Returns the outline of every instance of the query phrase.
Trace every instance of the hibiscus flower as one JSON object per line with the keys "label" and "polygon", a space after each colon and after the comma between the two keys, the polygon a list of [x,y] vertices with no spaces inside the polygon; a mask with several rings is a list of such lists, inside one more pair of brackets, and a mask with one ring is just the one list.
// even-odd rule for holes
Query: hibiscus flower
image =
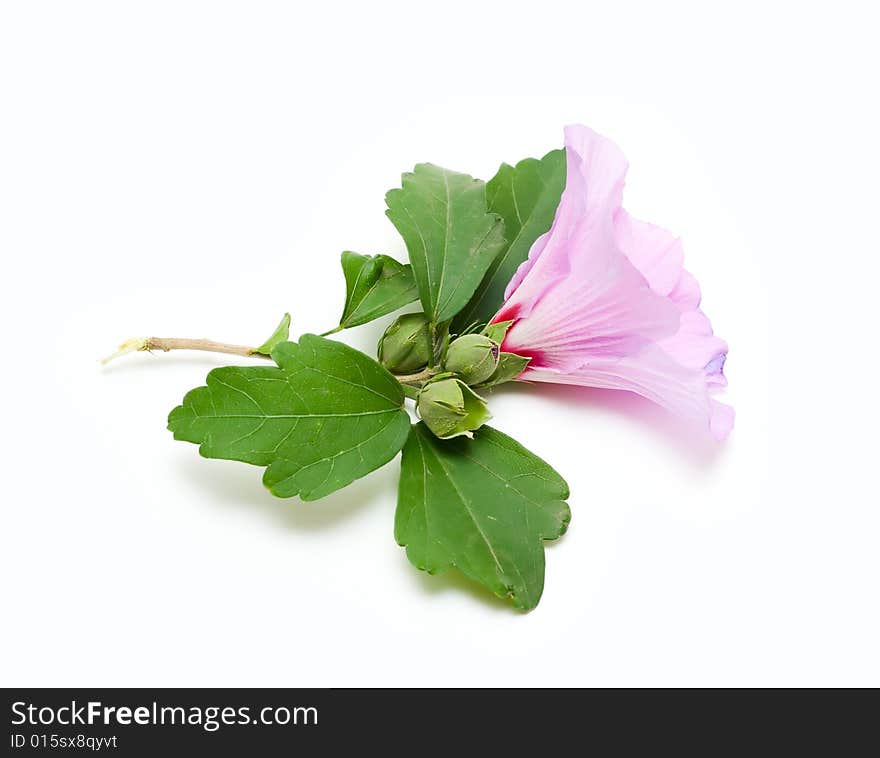
{"label": "hibiscus flower", "polygon": [[728,345],[713,334],[710,321],[699,308],[701,296],[696,279],[684,269],[681,241],[665,230],[633,218],[621,206],[627,163],[618,146],[584,126],[568,126],[565,131],[567,183],[550,230],[535,241],[527,258],[506,288],[505,302],[491,323],[511,322],[501,349],[532,359],[519,379],[631,391],[706,429],[718,440],[724,439],[733,427],[734,409],[713,399],[712,394],[727,385],[723,370]]}

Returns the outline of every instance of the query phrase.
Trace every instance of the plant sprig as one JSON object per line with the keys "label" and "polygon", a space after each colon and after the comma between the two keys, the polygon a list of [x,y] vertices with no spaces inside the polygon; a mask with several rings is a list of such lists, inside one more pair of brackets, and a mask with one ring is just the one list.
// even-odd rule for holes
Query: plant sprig
{"label": "plant sprig", "polygon": [[[341,253],[346,295],[339,324],[320,336],[307,334],[291,342],[289,313],[259,348],[196,339],[152,337],[126,341],[111,358],[135,351],[203,350],[270,360],[272,365],[218,367],[169,414],[168,425],[175,438],[197,444],[202,456],[240,461],[264,468],[263,482],[276,496],[315,500],[350,484],[403,452],[394,534],[413,565],[432,574],[454,568],[526,611],[538,605],[544,584],[543,542],[561,537],[569,524],[568,486],[555,470],[518,443],[490,426],[485,390],[518,378],[530,359],[501,349],[509,323],[490,323],[503,301],[503,284],[525,259],[533,242],[550,227],[565,179],[562,151],[505,166],[488,183],[429,164],[418,164],[387,197],[387,214],[404,239],[410,262],[406,265],[389,256]],[[377,348],[377,360],[327,337],[388,315],[417,300],[422,311],[401,315],[388,326]],[[421,420],[412,426],[403,405],[412,401]]]}

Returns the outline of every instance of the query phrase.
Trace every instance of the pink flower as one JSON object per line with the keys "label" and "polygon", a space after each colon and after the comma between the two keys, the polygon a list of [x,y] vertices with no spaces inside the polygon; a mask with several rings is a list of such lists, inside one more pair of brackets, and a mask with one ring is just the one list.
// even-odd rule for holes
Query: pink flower
{"label": "pink flower", "polygon": [[727,385],[722,372],[727,352],[727,344],[713,334],[710,322],[699,308],[701,294],[695,278],[683,268],[682,243],[666,230],[632,218],[621,206],[627,163],[618,146],[584,126],[571,126],[566,128],[567,182],[551,229],[535,241],[528,256],[506,288],[504,304],[492,322],[513,321],[504,341],[503,350],[532,358],[519,379],[627,390],[643,396],[711,432],[718,441],[724,439],[733,427],[734,409],[711,398],[711,393]]}

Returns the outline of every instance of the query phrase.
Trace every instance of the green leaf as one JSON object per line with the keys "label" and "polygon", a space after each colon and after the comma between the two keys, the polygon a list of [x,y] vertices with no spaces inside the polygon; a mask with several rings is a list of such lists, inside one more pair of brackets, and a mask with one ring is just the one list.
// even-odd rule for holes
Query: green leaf
{"label": "green leaf", "polygon": [[481,389],[491,387],[514,380],[524,371],[531,359],[530,357],[525,357],[512,353],[500,352],[498,364],[495,370],[488,380],[477,386]]}
{"label": "green leaf", "polygon": [[479,430],[473,439],[438,440],[421,422],[414,427],[404,448],[395,529],[396,540],[407,549],[407,558],[418,568],[435,574],[453,566],[500,597],[510,597],[516,607],[529,611],[538,604],[544,584],[544,540],[555,540],[565,532],[571,516],[566,500],[570,492],[566,483],[550,466],[509,437],[488,426]]}
{"label": "green leaf", "polygon": [[389,191],[386,196],[387,214],[404,239],[424,310],[433,322],[437,324],[450,320],[468,302],[490,265],[504,245],[503,223],[498,215],[487,212],[485,183],[466,175],[450,171],[431,164],[418,164],[412,173],[402,175],[402,188]]}
{"label": "green leaf", "polygon": [[452,329],[463,328],[473,322],[485,323],[495,315],[503,303],[505,289],[521,263],[525,261],[535,240],[550,229],[564,188],[566,175],[565,150],[559,149],[549,153],[541,159],[525,159],[513,166],[504,163],[487,185],[488,208],[503,218],[508,242],[489,268],[473,296],[456,318]]}
{"label": "green leaf", "polygon": [[388,314],[418,299],[418,292],[410,265],[405,265],[386,255],[367,256],[347,251],[342,253],[341,262],[346,282],[347,291],[345,305],[340,324],[341,328],[349,328],[367,323],[375,319]]}
{"label": "green leaf", "polygon": [[303,335],[298,343],[282,342],[271,353],[278,366],[226,367],[209,372],[206,385],[192,390],[170,414],[168,426],[176,439],[200,444],[200,453],[207,458],[224,458],[266,467],[263,482],[278,497],[300,496],[304,500],[315,500],[343,487],[388,462],[403,446],[409,434],[409,418],[403,407],[403,391],[394,377],[376,362],[351,347],[312,335]]}
{"label": "green leaf", "polygon": [[254,349],[253,352],[265,355],[271,355],[272,350],[280,343],[288,340],[291,317],[289,313],[285,313],[272,335],[259,347]]}

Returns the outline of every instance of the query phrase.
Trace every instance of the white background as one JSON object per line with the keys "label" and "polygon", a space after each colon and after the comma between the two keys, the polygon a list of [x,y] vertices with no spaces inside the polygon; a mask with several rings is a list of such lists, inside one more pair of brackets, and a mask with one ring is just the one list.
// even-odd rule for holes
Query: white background
{"label": "white background", "polygon": [[[880,685],[878,586],[877,407],[878,153],[877,24],[866,3],[557,3],[4,2],[0,11],[0,226],[3,429],[1,670],[3,685]],[[391,536],[398,461],[321,502],[277,501],[262,488],[256,467],[205,459],[165,431],[165,415],[223,356],[138,354],[101,370],[97,359],[132,336],[203,336],[248,344],[260,343],[287,309],[296,333],[329,329],[338,320],[344,289],[337,257],[342,249],[405,255],[384,211],[384,195],[415,162],[427,160],[488,178],[499,165],[558,147],[568,122],[584,122],[617,141],[631,162],[625,203],[632,213],[682,234],[688,267],[702,283],[705,309],[731,348],[727,371],[738,426],[721,448],[690,439],[647,404],[611,393],[530,388],[494,395],[494,424],[552,463],[571,483],[572,526],[565,538],[547,549],[547,586],[539,609],[525,616],[453,575],[430,577],[413,569]],[[370,353],[387,320],[341,336]]]}

